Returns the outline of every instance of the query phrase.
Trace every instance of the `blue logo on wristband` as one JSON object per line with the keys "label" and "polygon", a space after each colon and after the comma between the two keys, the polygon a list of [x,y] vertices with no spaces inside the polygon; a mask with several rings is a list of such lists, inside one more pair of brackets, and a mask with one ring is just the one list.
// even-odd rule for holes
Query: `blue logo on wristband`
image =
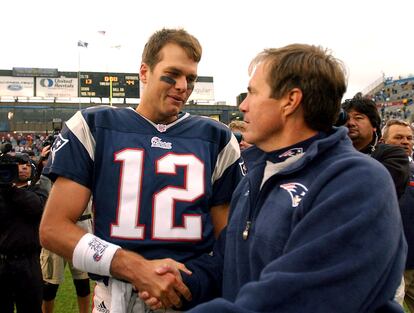
{"label": "blue logo on wristband", "polygon": [[97,238],[93,238],[88,244],[90,248],[94,251],[93,258],[94,261],[99,262],[101,259],[105,251],[105,250],[108,246],[107,244],[103,243]]}

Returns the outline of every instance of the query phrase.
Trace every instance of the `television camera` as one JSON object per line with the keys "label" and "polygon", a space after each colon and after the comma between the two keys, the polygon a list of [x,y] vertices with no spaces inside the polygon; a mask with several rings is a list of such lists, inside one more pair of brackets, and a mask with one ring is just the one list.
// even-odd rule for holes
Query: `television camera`
{"label": "television camera", "polygon": [[19,171],[18,164],[24,164],[31,163],[29,155],[25,153],[17,153],[13,155],[7,153],[11,151],[12,147],[10,143],[3,143],[0,147],[0,188],[10,186],[14,183],[18,181],[19,177]]}

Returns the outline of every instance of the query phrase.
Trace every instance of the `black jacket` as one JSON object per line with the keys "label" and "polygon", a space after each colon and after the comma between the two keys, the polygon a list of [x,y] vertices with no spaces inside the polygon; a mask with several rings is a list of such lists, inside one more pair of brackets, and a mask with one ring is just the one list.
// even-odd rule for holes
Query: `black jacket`
{"label": "black jacket", "polygon": [[0,187],[0,254],[13,255],[28,254],[40,252],[39,231],[39,226],[44,206],[49,193],[38,184],[21,188],[13,187]]}
{"label": "black jacket", "polygon": [[385,166],[391,175],[393,179],[397,193],[398,198],[400,198],[404,192],[409,181],[409,172],[410,174],[409,161],[407,155],[404,149],[400,147],[395,145],[383,144],[378,144],[373,152],[371,152],[371,156],[377,160]]}
{"label": "black jacket", "polygon": [[406,270],[410,270],[414,269],[414,163],[410,163],[410,181],[403,195],[400,199],[400,207],[404,230],[405,235],[408,246],[408,251],[406,265]]}

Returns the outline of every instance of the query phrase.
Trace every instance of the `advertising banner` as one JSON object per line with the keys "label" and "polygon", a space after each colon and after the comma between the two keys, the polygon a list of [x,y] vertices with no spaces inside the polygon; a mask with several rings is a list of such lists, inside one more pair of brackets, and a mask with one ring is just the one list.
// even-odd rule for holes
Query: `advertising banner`
{"label": "advertising banner", "polygon": [[78,96],[78,82],[77,78],[67,78],[63,77],[55,78],[44,78],[36,77],[36,96],[43,97],[55,97],[70,98],[74,98]]}
{"label": "advertising banner", "polygon": [[214,101],[214,86],[213,82],[200,82],[196,81],[194,89],[189,99],[190,100],[199,101],[197,100],[210,101]]}
{"label": "advertising banner", "polygon": [[34,77],[20,77],[4,76],[0,76],[0,96],[29,97],[34,97]]}

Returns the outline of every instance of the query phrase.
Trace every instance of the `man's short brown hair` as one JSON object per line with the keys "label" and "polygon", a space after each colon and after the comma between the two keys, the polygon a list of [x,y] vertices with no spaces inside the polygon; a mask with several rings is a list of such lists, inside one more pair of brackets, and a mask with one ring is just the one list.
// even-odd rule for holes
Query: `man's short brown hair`
{"label": "man's short brown hair", "polygon": [[304,113],[304,118],[307,125],[314,130],[329,130],[333,125],[339,115],[341,100],[346,90],[347,85],[345,68],[342,62],[335,58],[324,49],[322,47],[304,44],[293,44],[281,48],[273,49],[266,49],[255,58],[250,65],[249,69],[250,73],[258,64],[263,62],[267,67],[267,82],[271,89],[271,98],[280,99],[293,88],[298,88],[303,92],[302,105]]}
{"label": "man's short brown hair", "polygon": [[183,29],[169,29],[163,28],[152,35],[149,39],[144,48],[142,55],[142,62],[146,63],[152,71],[157,63],[161,60],[162,56],[160,54],[161,49],[168,44],[175,44],[179,46],[184,49],[188,57],[198,63],[200,61],[202,53],[202,48],[198,40],[192,35]]}

